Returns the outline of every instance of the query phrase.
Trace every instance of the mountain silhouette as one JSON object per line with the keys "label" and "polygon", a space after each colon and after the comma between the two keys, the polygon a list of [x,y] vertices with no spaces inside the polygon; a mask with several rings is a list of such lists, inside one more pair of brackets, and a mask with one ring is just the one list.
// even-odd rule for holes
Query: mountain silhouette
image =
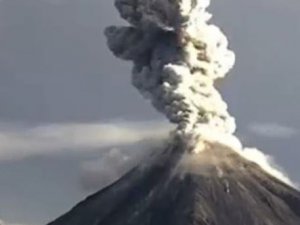
{"label": "mountain silhouette", "polygon": [[177,143],[170,146],[144,163],[130,171],[116,182],[84,200],[67,213],[48,225],[300,225],[300,192],[268,174],[256,164],[248,161],[238,154],[224,146],[217,144],[211,144],[202,152],[197,154],[186,151],[182,145]]}

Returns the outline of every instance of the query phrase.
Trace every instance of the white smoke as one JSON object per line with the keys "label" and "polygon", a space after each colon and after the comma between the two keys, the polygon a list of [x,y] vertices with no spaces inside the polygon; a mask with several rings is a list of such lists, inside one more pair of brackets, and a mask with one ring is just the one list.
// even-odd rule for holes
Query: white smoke
{"label": "white smoke", "polygon": [[85,151],[90,150],[132,145],[147,140],[160,140],[167,137],[171,127],[160,121],[138,122],[125,122],[111,121],[113,122],[93,123],[80,123],[58,124],[49,124],[40,126],[28,127],[23,127],[19,125],[14,125],[10,124],[2,125],[0,122],[0,162],[3,161],[17,160],[29,157],[40,155],[58,154],[62,152],[66,152],[73,153],[77,151]]}
{"label": "white smoke", "polygon": [[217,79],[224,78],[227,72],[233,67],[235,59],[234,53],[228,49],[228,42],[225,36],[218,27],[209,24],[210,14],[205,11],[209,4],[208,0],[196,1],[188,0],[176,1],[116,0],[116,5],[122,17],[128,21],[132,26],[128,27],[108,27],[105,33],[108,39],[108,45],[116,56],[128,60],[132,60],[134,64],[132,81],[135,87],[146,97],[150,99],[157,110],[164,113],[170,121],[178,125],[178,131],[184,134],[196,134],[201,135],[201,132],[197,132],[198,128],[204,125],[218,131],[223,134],[233,134],[235,127],[234,119],[229,115],[226,104],[219,93],[214,87],[214,83]]}
{"label": "white smoke", "polygon": [[93,192],[98,190],[112,183],[118,179],[123,175],[136,166],[141,162],[153,154],[157,153],[160,145],[163,145],[164,140],[146,141],[146,140],[134,144],[129,146],[123,146],[119,148],[113,148],[103,154],[83,162],[81,165],[80,184],[84,191]]}
{"label": "white smoke", "polygon": [[206,10],[210,4],[210,0],[115,0],[115,4],[122,18],[129,22],[130,26],[115,27],[115,26],[108,27],[105,31],[109,48],[119,58],[133,61],[132,82],[142,95],[149,99],[157,110],[165,114],[169,120],[177,125],[177,135],[184,140],[188,148],[196,152],[201,151],[205,146],[205,142],[218,142],[231,148],[246,158],[259,164],[275,177],[282,178],[280,173],[275,172],[267,167],[267,160],[259,160],[258,154],[251,155],[244,151],[239,139],[234,134],[236,129],[235,120],[228,112],[226,103],[214,85],[216,81],[225,77],[235,63],[235,55],[228,47],[228,41],[226,37],[218,27],[209,23],[211,16]]}
{"label": "white smoke", "polygon": [[251,161],[257,164],[267,172],[280,180],[292,186],[296,187],[296,186],[289,178],[283,171],[282,173],[282,168],[280,168],[275,164],[273,159],[272,157],[265,154],[259,150],[254,148],[245,148],[242,153],[242,156],[250,161]]}

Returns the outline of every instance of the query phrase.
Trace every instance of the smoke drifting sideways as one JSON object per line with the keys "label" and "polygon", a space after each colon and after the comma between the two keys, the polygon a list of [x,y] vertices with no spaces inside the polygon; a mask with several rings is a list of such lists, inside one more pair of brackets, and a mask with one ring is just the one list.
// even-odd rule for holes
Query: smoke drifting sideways
{"label": "smoke drifting sideways", "polygon": [[249,154],[250,149],[244,151],[239,139],[234,135],[236,128],[235,119],[229,114],[227,105],[215,86],[216,81],[225,77],[235,64],[235,54],[228,47],[228,40],[219,27],[209,23],[212,16],[207,10],[211,0],[115,0],[115,5],[119,12],[121,17],[128,22],[129,26],[111,26],[105,29],[109,49],[113,52],[116,57],[133,62],[132,77],[132,83],[144,97],[150,100],[156,109],[166,115],[169,120],[177,125],[175,135],[185,142],[192,152],[199,152],[203,150],[206,142],[218,142],[231,148],[250,160],[256,162],[276,177],[281,178],[288,183],[291,182],[280,172],[273,173],[270,169],[266,168],[265,164],[249,157],[256,154]]}

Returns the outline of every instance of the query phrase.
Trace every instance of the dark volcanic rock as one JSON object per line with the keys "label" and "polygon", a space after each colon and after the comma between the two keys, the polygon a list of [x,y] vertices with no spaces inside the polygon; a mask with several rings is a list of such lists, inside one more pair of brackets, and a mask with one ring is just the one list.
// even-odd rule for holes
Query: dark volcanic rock
{"label": "dark volcanic rock", "polygon": [[69,212],[48,225],[300,225],[300,193],[292,188],[266,173],[257,165],[249,162],[234,152],[221,146],[213,145],[204,152],[197,155],[180,151],[180,147],[169,149],[159,155],[146,164],[134,169],[112,185],[89,197],[75,207]]}

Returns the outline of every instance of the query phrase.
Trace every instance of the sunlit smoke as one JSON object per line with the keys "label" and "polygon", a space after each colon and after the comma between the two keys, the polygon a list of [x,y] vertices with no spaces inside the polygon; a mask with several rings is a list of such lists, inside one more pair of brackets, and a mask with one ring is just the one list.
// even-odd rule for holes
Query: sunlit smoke
{"label": "sunlit smoke", "polygon": [[[115,0],[115,5],[119,12],[121,17],[127,21],[130,25],[118,27],[114,26],[108,27],[105,31],[109,48],[116,56],[124,60],[129,60],[133,62],[132,79],[133,84],[145,98],[150,99],[154,107],[165,115],[173,123],[177,124],[176,132],[193,152],[201,152],[205,146],[205,142],[217,142],[227,146],[239,153],[246,158],[259,164],[260,162],[244,151],[239,139],[234,135],[236,128],[235,119],[229,114],[226,103],[215,87],[215,81],[224,78],[234,65],[235,61],[235,54],[228,47],[228,40],[219,27],[210,24],[211,14],[207,12],[207,8],[210,4],[210,0]],[[276,173],[269,169],[268,172],[280,178]],[[262,168],[267,168],[262,164]]]}
{"label": "sunlit smoke", "polygon": [[226,104],[214,86],[216,80],[224,77],[234,64],[235,58],[234,53],[228,49],[228,41],[219,28],[208,23],[211,16],[205,9],[210,5],[208,0],[195,1],[187,0],[176,1],[172,0],[166,1],[158,0],[154,1],[144,0],[116,0],[115,4],[119,11],[121,16],[132,25],[128,27],[108,27],[105,32],[108,39],[108,44],[113,53],[118,57],[127,60],[132,60],[134,64],[132,75],[132,83],[145,97],[150,99],[157,110],[165,114],[170,121],[178,125],[178,132],[185,134],[200,134],[203,127],[225,134],[233,134],[235,130],[235,121],[228,113]]}

